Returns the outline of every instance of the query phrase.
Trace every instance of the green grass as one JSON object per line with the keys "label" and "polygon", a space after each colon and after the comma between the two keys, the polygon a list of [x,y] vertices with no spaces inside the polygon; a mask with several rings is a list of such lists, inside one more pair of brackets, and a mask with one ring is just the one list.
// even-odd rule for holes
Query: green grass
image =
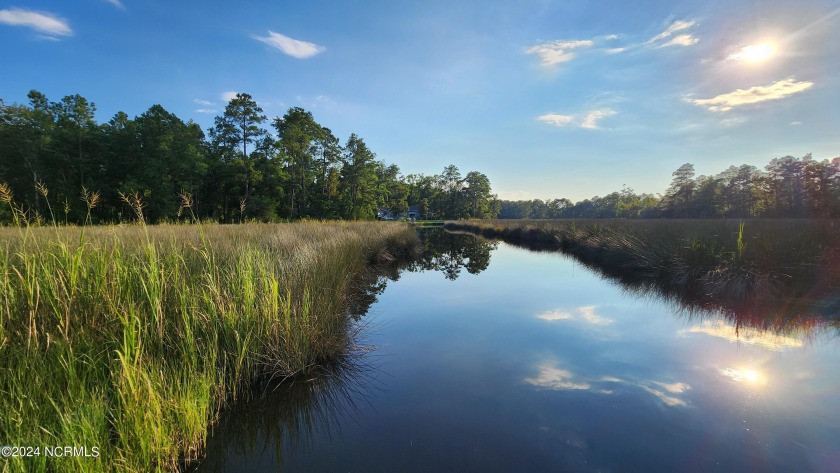
{"label": "green grass", "polygon": [[341,357],[348,350],[349,306],[359,276],[370,269],[370,264],[408,257],[419,244],[414,230],[407,224],[351,223],[248,224],[232,226],[208,225],[77,227],[28,227],[22,214],[17,226],[0,229],[0,445],[98,447],[99,458],[10,458],[0,471],[173,471],[202,454],[208,430],[225,405],[247,395],[258,381],[302,375]]}
{"label": "green grass", "polygon": [[746,316],[758,325],[765,324],[775,310],[784,306],[788,315],[804,310],[830,318],[837,318],[840,310],[840,221],[834,220],[593,220],[497,221],[447,222],[446,229],[467,231],[529,247],[565,251],[586,264],[632,288],[657,291],[692,307],[721,309]]}

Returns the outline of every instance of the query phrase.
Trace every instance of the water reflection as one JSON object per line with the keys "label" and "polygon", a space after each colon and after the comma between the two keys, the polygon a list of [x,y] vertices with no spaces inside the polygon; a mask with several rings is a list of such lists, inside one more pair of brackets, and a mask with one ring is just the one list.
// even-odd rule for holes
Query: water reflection
{"label": "water reflection", "polygon": [[417,260],[406,268],[409,271],[437,271],[443,273],[447,280],[457,280],[463,268],[470,274],[477,274],[487,269],[489,265],[491,252],[497,248],[498,243],[474,236],[466,233],[448,232],[441,227],[420,230],[419,234],[422,242],[423,252]]}
{"label": "water reflection", "polygon": [[537,318],[551,322],[561,320],[579,320],[589,324],[599,326],[612,324],[614,320],[596,314],[597,306],[581,306],[570,310],[558,309],[547,311],[536,315]]}
{"label": "water reflection", "polygon": [[762,372],[749,368],[743,368],[739,369],[733,368],[720,369],[720,374],[728,378],[737,383],[740,383],[758,387],[762,387],[768,384],[767,378]]}
{"label": "water reflection", "polygon": [[695,306],[676,313],[673,302],[654,302],[633,296],[560,254],[535,254],[468,235],[454,235],[439,230],[422,233],[425,253],[400,273],[400,267],[360,283],[370,291],[356,309],[359,316],[377,300],[371,318],[377,329],[366,334],[378,351],[362,355],[358,360],[377,363],[377,368],[331,373],[282,385],[262,399],[234,406],[224,417],[208,443],[208,457],[198,471],[587,471],[773,471],[829,471],[840,462],[840,411],[835,410],[840,354],[829,340],[812,337],[815,329],[830,326],[830,321],[803,316],[753,323]]}
{"label": "water reflection", "polygon": [[762,330],[746,327],[739,327],[722,319],[702,321],[699,325],[692,326],[681,333],[699,333],[721,338],[727,341],[759,346],[768,350],[777,351],[782,351],[794,349],[800,349],[804,347],[804,343],[801,339]]}
{"label": "water reflection", "polygon": [[253,400],[240,402],[231,410],[224,413],[212,433],[207,444],[207,456],[191,467],[196,472],[253,471],[270,471],[283,464],[288,448],[297,451],[308,451],[316,447],[310,443],[312,432],[317,431],[328,436],[341,436],[341,418],[354,415],[357,400],[369,396],[371,391],[376,389],[376,368],[366,364],[365,358],[358,352],[344,358],[335,364],[305,378],[289,380],[267,386],[259,397]]}
{"label": "water reflection", "polygon": [[[819,298],[804,298],[800,296],[811,292],[792,281],[782,287],[783,294],[774,294],[774,298],[740,301],[736,303],[712,297],[707,294],[694,291],[691,284],[680,286],[663,286],[647,274],[577,259],[578,263],[596,272],[606,279],[619,284],[624,291],[637,297],[668,301],[676,307],[679,314],[690,320],[725,319],[727,326],[733,326],[737,340],[742,332],[747,333],[746,339],[768,338],[768,333],[794,335],[806,338],[825,331],[840,331],[840,288],[834,288],[833,292],[823,289]],[[562,253],[557,246],[543,242],[511,241],[507,244],[538,252]],[[780,299],[783,303],[775,303],[771,301]],[[560,317],[564,313],[560,312],[554,315]],[[745,327],[758,330],[750,332]],[[700,332],[706,329],[698,328]]]}
{"label": "water reflection", "polygon": [[587,390],[597,394],[608,395],[614,395],[622,388],[638,388],[645,392],[654,396],[665,405],[671,407],[686,407],[690,404],[679,396],[691,389],[690,384],[683,382],[673,382],[669,383],[649,380],[635,381],[623,379],[613,376],[599,376],[589,373],[592,379],[588,379],[584,376],[574,374],[569,370],[561,368],[557,361],[545,361],[536,366],[537,376],[524,378],[524,382],[540,389],[557,390]]}

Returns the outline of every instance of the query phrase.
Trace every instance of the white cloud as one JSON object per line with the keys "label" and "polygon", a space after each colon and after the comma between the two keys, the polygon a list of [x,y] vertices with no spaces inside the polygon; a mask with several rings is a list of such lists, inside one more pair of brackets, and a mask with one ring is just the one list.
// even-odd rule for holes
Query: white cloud
{"label": "white cloud", "polygon": [[322,46],[309,42],[294,39],[281,34],[268,30],[269,36],[266,37],[253,35],[252,38],[264,43],[279,50],[285,54],[299,59],[303,59],[311,57],[323,52],[326,48]]}
{"label": "white cloud", "polygon": [[610,48],[605,50],[607,54],[611,54],[609,55],[621,53],[627,50],[627,48],[620,47],[618,48]]}
{"label": "white cloud", "polygon": [[122,2],[121,0],[104,0],[108,3],[120,9],[125,9],[125,7]]}
{"label": "white cloud", "polygon": [[656,384],[664,388],[666,391],[677,394],[683,393],[692,388],[686,383],[679,382],[675,383],[671,383],[653,382]]}
{"label": "white cloud", "polygon": [[221,94],[221,98],[225,103],[229,102],[235,98],[238,93],[239,92],[233,91],[226,91]]}
{"label": "white cloud", "polygon": [[647,42],[651,43],[659,41],[667,38],[673,35],[674,33],[685,30],[694,26],[696,22],[692,20],[678,20],[671,24],[667,29],[652,38]]}
{"label": "white cloud", "polygon": [[562,369],[551,363],[544,363],[538,366],[538,375],[533,378],[525,378],[525,382],[542,388],[558,390],[585,390],[591,387],[589,384],[576,382],[572,381],[573,375],[568,371]]}
{"label": "white cloud", "polygon": [[545,114],[537,118],[538,120],[551,125],[558,126],[565,126],[570,124],[574,120],[574,116],[569,115],[551,114]]}
{"label": "white cloud", "polygon": [[549,321],[564,320],[569,320],[573,318],[573,316],[571,313],[558,310],[553,310],[537,314],[536,318]]}
{"label": "white cloud", "polygon": [[[614,322],[613,320],[602,317],[595,313],[596,306],[583,306],[572,309],[572,311],[554,310],[544,312],[536,315],[537,318],[548,321],[567,320],[581,320],[593,325],[608,325]],[[572,312],[576,313],[578,315],[574,315]]]}
{"label": "white cloud", "polygon": [[614,40],[619,38],[619,36],[615,34],[610,34],[612,35],[608,35],[603,39],[610,40]]}
{"label": "white cloud", "polygon": [[793,121],[788,124],[791,126],[798,126],[802,125],[802,122],[800,121]]}
{"label": "white cloud", "polygon": [[655,396],[659,399],[665,404],[670,407],[685,407],[689,404],[683,400],[673,396],[670,396],[659,390],[648,386],[640,385],[641,388],[647,392]]}
{"label": "white cloud", "polygon": [[804,344],[802,340],[761,330],[745,327],[739,327],[728,323],[721,319],[714,321],[706,321],[701,324],[679,332],[680,334],[687,333],[700,333],[724,339],[728,341],[757,346],[773,351],[783,351],[803,348]]}
{"label": "white cloud", "polygon": [[578,308],[578,310],[582,319],[591,324],[596,325],[608,325],[613,323],[613,320],[602,317],[596,314],[595,313],[596,306],[586,306]]}
{"label": "white cloud", "polygon": [[592,129],[598,129],[597,122],[603,118],[616,115],[615,111],[608,109],[598,110],[590,112],[586,115],[581,124],[581,128]]}
{"label": "white cloud", "polygon": [[537,54],[540,58],[540,64],[544,67],[551,67],[561,63],[568,62],[576,56],[572,51],[580,48],[591,47],[594,43],[590,40],[573,40],[571,41],[555,41],[539,44],[526,49],[526,53],[531,54]]}
{"label": "white cloud", "polygon": [[200,108],[195,110],[195,112],[199,113],[208,114],[213,114],[218,112],[218,110],[213,108]]}
{"label": "white cloud", "polygon": [[40,12],[18,8],[0,9],[0,23],[16,26],[25,26],[45,35],[49,39],[57,39],[56,36],[70,36],[74,34],[66,20],[48,12]]}
{"label": "white cloud", "polygon": [[732,118],[727,118],[720,121],[720,124],[725,127],[732,127],[740,125],[746,122],[746,118],[742,117],[730,117]]}
{"label": "white cloud", "polygon": [[216,104],[212,102],[207,100],[199,99],[194,99],[193,102],[199,105],[208,106],[212,106]]}
{"label": "white cloud", "polygon": [[689,34],[683,34],[675,37],[670,41],[659,46],[660,47],[675,46],[673,45],[684,46],[690,46],[699,42],[699,39]]}
{"label": "white cloud", "polygon": [[746,89],[740,89],[708,99],[696,99],[686,98],[687,101],[696,105],[705,106],[709,111],[722,112],[728,111],[735,107],[760,103],[771,100],[777,100],[806,90],[815,85],[811,82],[797,82],[792,78],[787,80],[778,81],[766,86],[757,86]]}
{"label": "white cloud", "polygon": [[[684,31],[695,26],[697,23],[693,20],[679,20],[672,23],[667,29],[648,40],[646,44],[652,44],[659,43],[656,47],[679,46],[690,46],[699,42],[699,39],[691,34],[685,33]],[[676,35],[679,31],[684,33]]]}

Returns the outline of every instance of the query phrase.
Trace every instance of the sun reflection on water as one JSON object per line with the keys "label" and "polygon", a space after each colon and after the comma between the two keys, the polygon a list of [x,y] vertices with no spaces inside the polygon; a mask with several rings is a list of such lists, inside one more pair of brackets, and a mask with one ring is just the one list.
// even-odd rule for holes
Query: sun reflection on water
{"label": "sun reflection on water", "polygon": [[750,386],[761,387],[768,385],[768,377],[762,372],[753,368],[726,368],[720,370],[720,374],[738,383]]}

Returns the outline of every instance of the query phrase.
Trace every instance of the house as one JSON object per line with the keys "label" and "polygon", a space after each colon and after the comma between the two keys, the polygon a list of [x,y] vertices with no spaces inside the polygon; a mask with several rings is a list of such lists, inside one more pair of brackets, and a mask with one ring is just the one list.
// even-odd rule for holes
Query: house
{"label": "house", "polygon": [[387,208],[377,208],[376,220],[396,220],[400,217],[396,215],[389,209]]}
{"label": "house", "polygon": [[378,220],[399,220],[404,219],[413,220],[417,220],[422,218],[421,206],[417,205],[410,205],[406,214],[398,214],[392,211],[391,209],[382,207],[377,209],[376,218]]}
{"label": "house", "polygon": [[411,220],[417,220],[422,219],[421,206],[417,205],[410,205],[408,210],[407,217]]}

